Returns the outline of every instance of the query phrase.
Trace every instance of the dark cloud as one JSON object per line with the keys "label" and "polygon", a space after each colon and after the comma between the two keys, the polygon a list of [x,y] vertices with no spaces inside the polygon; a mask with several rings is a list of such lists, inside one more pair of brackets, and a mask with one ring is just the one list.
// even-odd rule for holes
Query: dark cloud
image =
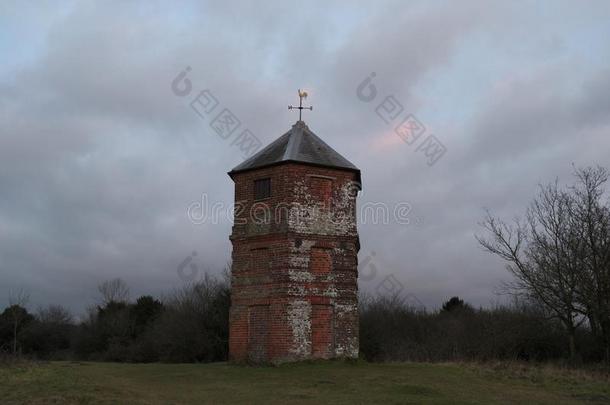
{"label": "dark cloud", "polygon": [[[119,276],[127,280],[135,293],[160,293],[182,284],[175,268],[195,249],[198,267],[218,273],[230,257],[229,220],[193,225],[186,216],[187,207],[206,194],[211,202],[231,203],[233,189],[226,172],[242,160],[238,150],[220,138],[188,107],[188,99],[174,96],[170,81],[188,65],[194,91],[208,89],[266,144],[282,134],[296,118],[285,109],[301,85],[310,88],[315,109],[306,119],[313,130],[362,169],[364,188],[359,203],[384,202],[391,208],[402,201],[412,204],[412,224],[361,225],[362,259],[371,254],[379,275],[361,287],[372,292],[385,275],[393,274],[428,306],[456,294],[483,306],[494,300],[493,287],[508,276],[502,263],[480,251],[473,237],[485,206],[507,217],[520,213],[539,183],[570,175],[572,161],[580,165],[599,163],[608,166],[610,93],[609,50],[603,41],[609,11],[602,2],[583,9],[563,2],[554,14],[542,8],[472,2],[423,3],[385,2],[358,9],[339,4],[305,3],[298,7],[281,1],[265,8],[255,3],[170,6],[159,3],[70,3],[62,7],[30,8],[18,2],[3,6],[0,28],[0,50],[11,57],[0,66],[0,286],[3,294],[22,287],[30,291],[34,305],[55,301],[77,310],[92,302],[98,282]],[[393,95],[449,148],[447,153],[434,167],[428,167],[422,154],[402,142],[374,112],[375,105],[388,94]],[[356,86],[374,70],[380,98],[368,105],[356,98]]]}

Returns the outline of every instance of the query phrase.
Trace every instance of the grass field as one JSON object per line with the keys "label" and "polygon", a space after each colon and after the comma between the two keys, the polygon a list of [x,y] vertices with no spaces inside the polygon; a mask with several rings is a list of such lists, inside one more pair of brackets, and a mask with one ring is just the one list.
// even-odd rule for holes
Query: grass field
{"label": "grass field", "polygon": [[582,372],[504,364],[489,365],[437,364],[410,363],[382,364],[331,362],[288,364],[278,367],[252,368],[221,363],[211,364],[135,364],[53,362],[40,364],[26,363],[0,368],[0,404],[88,403],[155,404],[243,403],[254,404],[284,403],[307,404],[331,403],[344,404],[376,403],[389,404],[422,403],[550,403],[554,404],[610,402],[610,379]]}

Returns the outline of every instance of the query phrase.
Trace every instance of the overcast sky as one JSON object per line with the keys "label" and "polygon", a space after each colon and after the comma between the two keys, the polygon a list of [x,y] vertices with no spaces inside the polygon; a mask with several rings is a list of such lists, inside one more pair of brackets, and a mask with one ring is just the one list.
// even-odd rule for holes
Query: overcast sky
{"label": "overcast sky", "polygon": [[[188,105],[205,88],[241,121],[240,131],[247,128],[265,145],[283,134],[297,119],[286,107],[297,102],[296,88],[308,88],[314,109],[303,118],[316,134],[362,170],[363,186],[358,203],[408,204],[410,223],[360,224],[361,258],[369,275],[359,286],[371,293],[390,274],[427,306],[435,307],[454,294],[478,306],[500,301],[493,289],[509,277],[502,262],[482,251],[473,237],[486,208],[507,219],[522,213],[539,184],[559,179],[570,182],[572,165],[600,164],[610,168],[610,3],[605,1],[423,2],[373,2],[366,8],[352,8],[351,3],[299,2],[158,2],[47,2],[2,1],[0,9],[0,308],[7,304],[9,291],[28,290],[32,309],[47,303],[63,304],[78,313],[96,301],[98,283],[119,276],[129,283],[133,295],[158,294],[184,285],[176,270],[196,250],[192,262],[202,271],[219,273],[230,258],[230,219],[225,215],[196,224],[188,218],[187,208],[205,198],[230,210],[234,187],[226,172],[244,160],[241,149],[209,127],[213,115],[200,117]],[[393,130],[410,113],[426,127],[419,141],[407,145]],[[446,152],[432,167],[418,146],[431,134],[446,147]],[[387,124],[374,110],[389,95],[403,106],[401,114]],[[172,91],[172,80],[188,66],[192,92],[183,98]],[[373,72],[376,97],[368,103],[358,96],[357,87]]]}

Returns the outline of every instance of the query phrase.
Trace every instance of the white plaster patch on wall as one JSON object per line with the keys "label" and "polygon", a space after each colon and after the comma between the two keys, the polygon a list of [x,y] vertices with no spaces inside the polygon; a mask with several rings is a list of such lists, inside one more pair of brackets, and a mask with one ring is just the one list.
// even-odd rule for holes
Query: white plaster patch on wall
{"label": "white plaster patch on wall", "polygon": [[337,356],[343,356],[353,358],[357,358],[358,356],[359,348],[358,339],[353,337],[347,339],[346,345],[337,345],[335,348],[335,352]]}
{"label": "white plaster patch on wall", "polygon": [[335,312],[336,316],[340,318],[346,315],[346,314],[350,314],[350,315],[356,312],[357,312],[357,305],[353,304],[335,304]]}
{"label": "white plaster patch on wall", "polygon": [[292,268],[302,269],[306,269],[309,267],[309,263],[310,259],[309,255],[291,255],[289,259],[289,267]]}
{"label": "white plaster patch on wall", "polygon": [[288,271],[289,277],[291,281],[300,282],[310,282],[314,281],[315,277],[315,276],[308,271],[302,271],[292,270],[292,269]]}
{"label": "white plaster patch on wall", "polygon": [[310,261],[310,253],[311,248],[316,242],[312,240],[302,240],[300,246],[296,247],[293,242],[291,249],[291,254],[289,258],[289,267],[295,269],[308,269]]}
{"label": "white plaster patch on wall", "polygon": [[307,295],[306,289],[304,285],[294,285],[290,287],[289,287],[287,292],[289,295],[303,297]]}
{"label": "white plaster patch on wall", "polygon": [[294,242],[292,243],[291,250],[293,253],[297,253],[304,254],[309,253],[309,252],[314,245],[315,245],[316,241],[314,240],[302,239],[299,247],[295,246]]}
{"label": "white plaster patch on wall", "polygon": [[295,300],[289,304],[288,311],[288,321],[292,330],[293,338],[293,344],[291,350],[292,353],[300,357],[310,355],[311,351],[311,316],[312,310],[311,305],[308,301],[300,300]]}
{"label": "white plaster patch on wall", "polygon": [[301,233],[330,235],[334,233],[334,228],[329,220],[324,215],[320,215],[320,210],[315,204],[307,205],[300,204],[291,208],[289,214],[289,227],[292,229]]}
{"label": "white plaster patch on wall", "polygon": [[358,339],[353,337],[347,339],[347,341],[343,344],[337,343],[334,350],[336,356],[343,357],[357,358],[358,356],[359,348]]}
{"label": "white plaster patch on wall", "polygon": [[331,207],[321,207],[316,199],[312,197],[305,182],[299,180],[294,187],[294,193],[298,203],[291,206],[289,210],[288,221],[289,228],[302,233],[311,233],[327,235],[355,235],[357,232],[355,219],[353,215],[355,203],[355,198],[350,184],[345,184],[337,194],[339,195],[333,197]]}
{"label": "white plaster patch on wall", "polygon": [[[353,336],[354,334],[350,327],[347,327],[346,332],[349,337],[346,342],[340,343],[338,342],[335,347],[335,355],[353,358],[358,358],[359,347],[358,338]],[[357,304],[337,304],[336,302],[334,306],[336,319],[339,320],[347,316],[353,317],[357,315]]]}
{"label": "white plaster patch on wall", "polygon": [[338,191],[338,197],[333,200],[335,210],[335,214],[332,219],[338,229],[348,234],[353,235],[357,234],[356,218],[355,217],[356,195],[354,192],[354,184],[351,182],[346,182]]}
{"label": "white plaster patch on wall", "polygon": [[349,212],[353,212],[354,205],[356,200],[356,196],[354,194],[354,187],[353,183],[348,182],[341,187],[339,191],[340,197],[335,200],[335,204],[337,208],[349,210]]}
{"label": "white plaster patch on wall", "polygon": [[322,293],[322,295],[326,297],[333,297],[333,298],[338,296],[338,292],[334,285],[329,285]]}

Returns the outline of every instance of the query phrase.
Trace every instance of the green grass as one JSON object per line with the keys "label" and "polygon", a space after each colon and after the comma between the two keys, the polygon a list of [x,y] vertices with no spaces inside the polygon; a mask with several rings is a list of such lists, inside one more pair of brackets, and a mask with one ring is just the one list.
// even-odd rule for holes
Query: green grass
{"label": "green grass", "polygon": [[56,362],[36,364],[26,363],[0,368],[0,404],[90,403],[99,404],[126,404],[274,403],[315,404],[326,403],[349,404],[371,403],[394,404],[423,403],[549,403],[556,404],[610,402],[610,379],[582,372],[561,370],[550,367],[531,367],[501,364],[491,365],[453,364],[399,363],[386,364],[350,363],[337,361],[289,364],[278,367],[253,368],[222,363],[210,364],[135,364]]}

